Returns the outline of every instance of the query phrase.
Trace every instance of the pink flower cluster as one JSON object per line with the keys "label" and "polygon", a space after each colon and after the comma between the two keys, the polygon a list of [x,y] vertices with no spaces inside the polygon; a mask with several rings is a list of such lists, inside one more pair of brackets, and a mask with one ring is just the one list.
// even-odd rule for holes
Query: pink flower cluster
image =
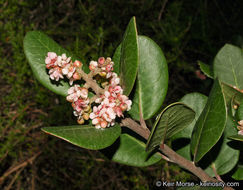
{"label": "pink flower cluster", "polygon": [[90,105],[89,104],[90,102],[88,96],[88,90],[85,88],[78,85],[74,85],[73,87],[69,88],[68,93],[68,97],[67,95],[66,100],[72,103],[72,106],[74,110],[73,113],[77,118],[77,120],[79,124],[83,124],[84,122],[84,120],[88,120],[89,118],[89,114],[91,111]]}
{"label": "pink flower cluster", "polygon": [[97,128],[104,128],[109,127],[114,125],[116,117],[123,117],[123,113],[124,111],[128,111],[131,109],[132,101],[128,99],[128,97],[124,95],[123,94],[123,90],[119,84],[120,80],[115,73],[111,73],[112,78],[110,80],[110,84],[107,91],[102,95],[98,98],[97,98],[95,102],[100,104],[99,106],[95,106],[93,107],[93,111],[90,115],[90,119],[92,119],[92,124]]}
{"label": "pink flower cluster", "polygon": [[[100,57],[97,61],[91,61],[89,65],[89,69],[91,70],[91,74],[86,76],[89,76],[92,81],[94,76],[99,75],[106,80],[104,88],[105,90],[103,94],[95,100],[90,101],[88,97],[88,89],[84,87],[80,87],[79,85],[75,85],[69,88],[68,93],[66,100],[72,103],[72,106],[74,110],[73,113],[77,118],[77,122],[82,125],[86,120],[91,119],[93,124],[97,128],[104,128],[109,127],[114,125],[116,117],[124,117],[123,112],[131,109],[132,102],[127,96],[123,95],[123,90],[120,85],[120,79],[116,73],[112,72],[114,63],[109,57],[105,59],[104,57]],[[50,78],[57,81],[65,76],[69,79],[69,84],[72,85],[74,80],[81,80],[82,63],[79,61],[72,62],[71,57],[67,57],[65,53],[60,56],[53,52],[48,52],[46,59],[45,57],[46,68],[49,69]],[[91,103],[95,101],[95,105],[91,110]],[[89,86],[87,78],[86,86]]]}
{"label": "pink flower cluster", "polygon": [[48,52],[46,59],[45,57],[46,68],[49,69],[49,74],[51,79],[54,80],[58,81],[61,77],[62,79],[64,78],[63,75],[67,75],[66,76],[69,80],[70,85],[74,84],[73,83],[73,81],[81,79],[81,77],[77,70],[82,67],[82,63],[81,62],[76,60],[74,63],[71,61],[71,57],[67,57],[66,54],[61,54],[63,55],[59,56],[54,52]]}
{"label": "pink flower cluster", "polygon": [[104,57],[100,57],[98,60],[98,62],[96,61],[91,61],[89,65],[89,69],[93,72],[95,72],[99,74],[99,75],[103,77],[110,78],[112,75],[113,68],[114,64],[114,61],[113,63],[110,57],[109,57],[105,59]]}

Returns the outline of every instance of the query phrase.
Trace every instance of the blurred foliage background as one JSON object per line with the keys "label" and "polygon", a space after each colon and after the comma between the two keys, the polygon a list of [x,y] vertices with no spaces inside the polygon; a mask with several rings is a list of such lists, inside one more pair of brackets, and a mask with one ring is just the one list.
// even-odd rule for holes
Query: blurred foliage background
{"label": "blurred foliage background", "polygon": [[156,165],[144,168],[136,168],[122,165],[109,161],[100,151],[91,151],[75,147],[58,139],[47,135],[39,130],[44,126],[55,126],[67,124],[75,124],[76,121],[72,115],[72,108],[63,98],[58,96],[41,86],[33,76],[23,52],[23,39],[27,31],[36,30],[43,31],[63,46],[81,57],[83,62],[88,62],[101,56],[112,56],[115,49],[121,41],[123,33],[130,18],[136,15],[138,33],[152,38],[163,50],[168,62],[170,79],[168,95],[164,105],[178,100],[187,93],[197,91],[208,95],[211,84],[211,79],[200,80],[195,73],[199,69],[196,61],[201,60],[210,64],[217,51],[226,43],[232,43],[242,47],[243,21],[243,0],[217,0],[136,0],[127,1],[115,0],[111,1],[77,0],[0,0],[0,115],[0,188],[5,190],[14,189],[20,190],[31,189],[66,189],[70,190],[81,189],[155,189],[155,181],[160,180],[173,181],[177,180],[186,181],[194,181],[198,179],[175,166],[162,161]]}

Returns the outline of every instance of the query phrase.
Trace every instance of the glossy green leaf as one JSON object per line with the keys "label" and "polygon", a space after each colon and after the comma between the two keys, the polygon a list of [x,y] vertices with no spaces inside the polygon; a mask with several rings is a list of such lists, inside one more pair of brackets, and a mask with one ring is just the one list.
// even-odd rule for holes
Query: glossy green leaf
{"label": "glossy green leaf", "polygon": [[[238,121],[243,120],[243,100],[242,100],[239,107],[238,108],[236,113],[236,117]],[[236,134],[239,132],[237,130],[234,135],[228,137],[230,138],[230,139],[239,141],[243,141],[243,135]],[[237,126],[237,123],[234,125]]]}
{"label": "glossy green leaf", "polygon": [[165,98],[167,92],[168,84],[168,69],[167,65],[166,60],[162,51],[158,45],[154,41],[147,37],[143,36],[139,36],[138,40],[139,42],[139,64],[138,77],[136,83],[136,88],[134,93],[134,98],[132,99],[133,103],[132,107],[129,113],[134,119],[139,120],[140,117],[139,110],[141,111],[142,115],[145,120],[153,117],[160,109]]}
{"label": "glossy green leaf", "polygon": [[243,102],[242,100],[237,110],[236,114],[237,120],[243,120]]}
{"label": "glossy green leaf", "polygon": [[225,102],[221,87],[221,85],[218,79],[216,79],[212,88],[206,105],[203,111],[197,121],[194,128],[191,141],[191,147],[192,153],[194,156],[194,161],[197,162],[217,143],[223,133],[223,132],[225,128],[227,115]]}
{"label": "glossy green leaf", "polygon": [[200,69],[207,77],[212,78],[213,78],[213,68],[211,66],[200,61],[198,61],[198,63],[200,67]]}
{"label": "glossy green leaf", "polygon": [[115,153],[112,158],[113,161],[132,166],[143,167],[151,165],[156,163],[161,160],[161,156],[157,153],[151,155],[147,152],[145,150],[145,143],[130,135],[126,134],[122,134],[120,137],[119,147]]}
{"label": "glossy green leaf", "polygon": [[112,59],[114,63],[113,70],[114,68],[113,72],[117,73],[119,76],[120,70],[120,65],[121,51],[121,43],[116,49]]}
{"label": "glossy green leaf", "polygon": [[197,121],[205,106],[207,101],[207,96],[204,95],[199,93],[191,93],[186,95],[179,101],[185,104],[191,108],[195,111],[195,119],[190,123],[188,127],[184,128],[183,130],[176,134],[172,136],[172,145],[174,151],[175,149],[177,153],[189,160],[191,160],[191,157],[190,144],[192,132],[196,122]]}
{"label": "glossy green leaf", "polygon": [[159,146],[164,143],[165,139],[167,139],[174,135],[185,128],[189,126],[190,123],[194,120],[195,116],[195,112],[190,108],[184,104],[179,102],[170,105],[165,108],[158,117],[154,125],[147,142],[146,149],[147,151],[151,151],[155,148]]}
{"label": "glossy green leaf", "polygon": [[95,150],[102,149],[111,145],[119,136],[121,132],[121,128],[118,124],[112,127],[104,129],[97,129],[93,126],[81,125],[76,125],[74,126],[70,126],[50,127],[46,127],[41,129],[48,134],[49,134],[62,139],[70,143],[78,146],[83,148]]}
{"label": "glossy green leaf", "polygon": [[228,44],[226,44],[226,45],[222,47],[216,56],[214,60],[214,65],[213,63],[214,71],[214,76],[216,79],[216,77],[223,82],[230,85],[234,86],[239,89],[243,89],[243,50],[238,47]]}
{"label": "glossy green leaf", "polygon": [[240,163],[237,167],[235,172],[233,173],[232,178],[238,180],[243,180],[243,165],[240,165]]}
{"label": "glossy green leaf", "polygon": [[[67,95],[67,91],[69,87],[68,81],[60,80],[62,81],[57,82],[50,80],[48,72],[45,66],[45,56],[46,58],[48,52],[55,52],[59,55],[66,53],[67,57],[71,56],[73,61],[78,60],[78,58],[73,55],[66,50],[61,47],[54,41],[46,35],[43,33],[39,31],[33,31],[27,33],[24,39],[24,51],[28,61],[35,76],[39,82],[47,88],[56,93],[60,95],[65,96]],[[83,69],[87,71],[88,67],[84,64]]]}
{"label": "glossy green leaf", "polygon": [[207,163],[209,163],[207,168],[204,170],[211,176],[215,176],[213,169],[213,167],[214,167],[218,175],[222,175],[227,173],[233,169],[237,163],[239,159],[239,155],[240,151],[230,146],[230,142],[232,141],[227,138],[227,137],[233,134],[237,133],[234,122],[232,118],[228,117],[226,127],[222,137],[221,138],[213,148],[206,154],[204,159],[205,159]]}
{"label": "glossy green leaf", "polygon": [[137,74],[138,66],[138,44],[137,33],[135,17],[133,17],[130,21],[126,29],[123,39],[121,48],[120,67],[120,72],[121,86],[123,87],[125,95],[129,95],[132,90],[133,86],[134,86]]}
{"label": "glossy green leaf", "polygon": [[242,141],[243,141],[243,135],[236,134],[234,135],[227,137],[231,139],[233,140]]}
{"label": "glossy green leaf", "polygon": [[241,104],[239,103],[243,101],[243,93],[242,93],[238,90],[234,88],[233,87],[228,85],[224,83],[220,83],[222,84],[223,93],[226,101],[226,103],[228,106],[233,103],[239,105]]}

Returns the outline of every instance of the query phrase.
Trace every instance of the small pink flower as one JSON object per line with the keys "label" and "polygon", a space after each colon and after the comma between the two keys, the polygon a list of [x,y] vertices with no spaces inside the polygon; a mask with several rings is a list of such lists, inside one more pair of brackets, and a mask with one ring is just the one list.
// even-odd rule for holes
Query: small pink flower
{"label": "small pink flower", "polygon": [[120,78],[116,76],[118,75],[114,73],[113,72],[112,77],[110,81],[111,86],[115,86],[119,85],[120,81]]}
{"label": "small pink flower", "polygon": [[48,52],[48,54],[45,60],[47,70],[48,69],[53,68],[58,65],[57,64],[57,62],[56,64],[57,58],[57,54],[53,52]]}
{"label": "small pink flower", "polygon": [[114,62],[111,63],[107,65],[106,66],[106,71],[108,72],[113,71],[113,64],[112,63]]}
{"label": "small pink flower", "polygon": [[95,61],[91,61],[89,65],[89,69],[92,71],[96,69],[98,67],[98,63]]}
{"label": "small pink flower", "polygon": [[68,96],[66,97],[67,101],[72,102],[78,101],[78,97],[79,99],[80,97],[84,99],[87,99],[88,97],[88,90],[86,88],[82,87],[81,87],[78,85],[74,85],[73,87],[69,88],[68,92]]}
{"label": "small pink flower", "polygon": [[87,99],[88,97],[88,90],[86,88],[82,87],[81,89],[80,87],[80,97],[84,99]]}
{"label": "small pink flower", "polygon": [[241,130],[239,131],[238,132],[239,135],[243,135],[243,130]]}
{"label": "small pink flower", "polygon": [[55,67],[49,70],[50,79],[51,78],[52,80],[56,80],[57,81],[61,78],[63,78],[63,76],[60,68],[59,67]]}
{"label": "small pink flower", "polygon": [[50,59],[55,59],[57,56],[58,55],[54,52],[48,52],[48,57],[50,57]]}

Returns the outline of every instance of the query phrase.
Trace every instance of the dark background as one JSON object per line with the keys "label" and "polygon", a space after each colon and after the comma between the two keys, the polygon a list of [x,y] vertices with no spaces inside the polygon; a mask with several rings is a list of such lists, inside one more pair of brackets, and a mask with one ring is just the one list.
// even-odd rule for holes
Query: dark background
{"label": "dark background", "polygon": [[80,149],[58,139],[47,135],[39,130],[44,126],[55,126],[75,123],[75,119],[72,115],[72,108],[63,98],[46,89],[34,78],[23,52],[23,39],[27,31],[36,30],[41,30],[63,46],[81,57],[83,62],[88,62],[102,56],[112,56],[115,49],[121,41],[125,28],[132,16],[136,16],[138,34],[150,36],[162,49],[169,65],[169,88],[167,97],[164,105],[178,100],[187,93],[196,91],[208,95],[212,83],[211,79],[201,80],[196,76],[195,71],[199,69],[197,63],[198,59],[210,65],[216,53],[225,43],[232,43],[242,47],[243,19],[243,0],[237,0],[139,0],[124,1],[118,0],[109,1],[103,0],[95,1],[89,0],[85,1],[77,0],[0,0],[0,152],[0,189],[70,189],[154,189],[156,180],[167,181],[196,181],[196,178],[178,167],[162,161],[155,165],[144,168],[138,168],[121,165],[110,161],[101,152]]}

